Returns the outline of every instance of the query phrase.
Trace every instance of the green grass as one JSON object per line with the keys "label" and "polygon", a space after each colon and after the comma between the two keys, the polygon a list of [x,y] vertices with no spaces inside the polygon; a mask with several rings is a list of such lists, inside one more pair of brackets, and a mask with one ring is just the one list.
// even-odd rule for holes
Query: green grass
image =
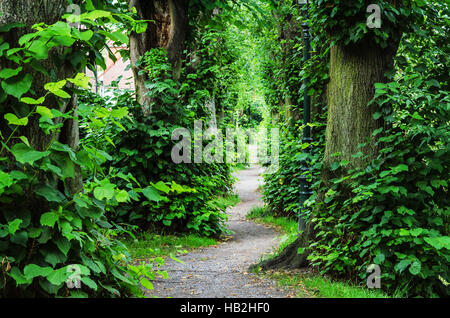
{"label": "green grass", "polygon": [[219,242],[216,239],[198,236],[193,234],[180,236],[170,235],[160,235],[152,233],[141,233],[137,235],[135,240],[131,239],[124,240],[123,243],[128,247],[131,257],[135,259],[144,259],[154,257],[162,257],[174,254],[186,253],[187,250],[215,245]]}
{"label": "green grass", "polygon": [[388,295],[379,290],[374,290],[363,287],[350,284],[346,282],[334,281],[326,277],[320,276],[316,274],[306,273],[268,272],[261,275],[265,277],[276,280],[280,286],[293,288],[296,292],[298,298],[308,298],[312,297],[317,298],[389,298]]}
{"label": "green grass", "polygon": [[226,194],[228,195],[218,197],[213,200],[218,206],[224,208],[238,204],[240,201],[240,199],[238,195],[234,194]]}
{"label": "green grass", "polygon": [[[310,272],[306,273],[288,272],[278,271],[260,272],[256,271],[257,274],[277,281],[280,286],[284,286],[292,288],[296,291],[298,297],[339,298],[389,298],[389,296],[379,290],[371,290],[365,287],[356,286],[348,282],[338,281],[334,281],[326,277],[315,274]],[[282,251],[286,246],[293,242],[297,238],[298,230],[298,226],[297,221],[287,217],[278,217],[271,215],[269,211],[265,208],[258,207],[253,209],[247,214],[247,218],[256,222],[271,225],[277,227],[282,233],[280,247],[276,250],[274,254],[266,256],[266,258],[272,258]]]}
{"label": "green grass", "polygon": [[270,215],[266,208],[262,207],[255,207],[247,213],[247,218],[256,222],[273,226],[279,229],[282,233],[280,245],[274,255],[270,255],[265,257],[272,257],[283,250],[287,246],[293,242],[294,242],[297,237],[298,231],[298,226],[297,221],[287,217],[277,217]]}

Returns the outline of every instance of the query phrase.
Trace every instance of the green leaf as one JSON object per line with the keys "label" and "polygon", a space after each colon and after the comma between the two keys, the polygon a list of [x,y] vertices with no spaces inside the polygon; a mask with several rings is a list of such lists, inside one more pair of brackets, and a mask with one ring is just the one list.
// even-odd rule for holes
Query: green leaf
{"label": "green leaf", "polygon": [[56,213],[52,212],[48,212],[43,214],[40,219],[40,224],[44,226],[54,227],[54,226],[56,222],[59,218],[59,215]]}
{"label": "green leaf", "polygon": [[399,272],[400,272],[400,273],[404,271],[411,262],[409,259],[405,259],[403,260],[402,260],[398,263],[395,265],[394,269]]}
{"label": "green leaf", "polygon": [[115,185],[110,183],[106,183],[106,184],[95,188],[94,190],[94,194],[95,198],[99,200],[103,200],[105,198],[108,200],[112,199],[114,195],[115,191]]}
{"label": "green leaf", "polygon": [[385,259],[385,255],[383,253],[379,253],[379,255],[378,253],[374,259],[374,263],[378,265],[382,264],[383,263]]}
{"label": "green leaf", "polygon": [[157,182],[156,184],[152,184],[154,188],[156,188],[158,190],[167,194],[169,193],[171,189],[163,182],[161,181]]}
{"label": "green leaf", "polygon": [[45,97],[42,97],[38,99],[37,100],[29,97],[22,97],[20,101],[27,104],[32,105],[36,105],[44,103],[45,99]]}
{"label": "green leaf", "polygon": [[96,283],[93,280],[86,276],[83,276],[81,279],[82,282],[86,285],[92,289],[96,291],[98,287]]}
{"label": "green leaf", "polygon": [[70,241],[65,238],[60,238],[55,240],[54,241],[54,242],[62,253],[66,256],[67,256],[69,251],[71,247],[71,245]]}
{"label": "green leaf", "polygon": [[14,235],[19,228],[23,221],[22,219],[15,219],[15,220],[8,223],[8,227],[9,231],[10,234]]}
{"label": "green leaf", "polygon": [[51,273],[46,277],[49,282],[54,285],[58,286],[66,282],[67,282],[68,278],[74,273],[68,270],[68,266],[67,266],[60,269],[56,270]]}
{"label": "green leaf", "polygon": [[51,153],[48,151],[44,152],[40,152],[33,149],[22,143],[21,143],[14,145],[11,150],[12,153],[15,157],[17,161],[23,164],[32,164],[36,161],[45,157],[49,155]]}
{"label": "green leaf", "polygon": [[420,273],[421,269],[421,263],[418,261],[414,261],[409,268],[409,272],[413,275],[418,275]]}
{"label": "green leaf", "polygon": [[24,126],[28,125],[28,119],[27,117],[21,118],[20,119],[15,115],[11,113],[8,113],[4,115],[4,117],[8,122],[10,124],[20,126]]}
{"label": "green leaf", "polygon": [[67,81],[68,81],[79,87],[81,87],[85,89],[88,89],[89,87],[90,78],[84,73],[79,73],[72,79],[67,79]]}
{"label": "green leaf", "polygon": [[140,281],[141,285],[146,289],[150,290],[154,290],[152,289],[154,288],[152,283],[146,278],[142,278]]}
{"label": "green leaf", "polygon": [[69,98],[71,97],[68,93],[61,89],[66,85],[67,81],[65,80],[61,80],[63,81],[55,82],[51,82],[44,85],[44,88],[52,93],[57,96],[64,98]]}
{"label": "green leaf", "polygon": [[1,85],[3,89],[8,95],[12,95],[18,99],[20,99],[23,94],[27,93],[30,89],[32,84],[33,78],[31,74],[26,74],[22,76],[17,76],[4,81],[2,81]]}
{"label": "green leaf", "polygon": [[24,267],[24,275],[26,279],[32,279],[39,276],[43,277],[47,277],[47,276],[54,271],[51,267],[41,267],[35,264],[30,264]]}
{"label": "green leaf", "polygon": [[424,240],[430,245],[436,249],[439,250],[443,248],[450,250],[450,237],[448,236],[443,236],[439,237],[425,237]]}
{"label": "green leaf", "polygon": [[396,174],[403,171],[409,171],[409,170],[408,166],[404,164],[401,164],[395,167],[392,167],[391,169],[394,174]]}
{"label": "green leaf", "polygon": [[16,76],[22,71],[22,67],[19,67],[16,69],[5,68],[0,71],[0,78],[7,79],[11,78],[12,77]]}
{"label": "green leaf", "polygon": [[115,197],[118,202],[127,202],[129,200],[129,196],[127,192],[128,191],[122,190],[121,190],[117,192]]}
{"label": "green leaf", "polygon": [[38,106],[35,111],[43,117],[52,119],[54,116],[52,112],[49,108],[42,106]]}
{"label": "green leaf", "polygon": [[64,201],[65,200],[65,196],[59,191],[58,190],[53,188],[46,185],[40,185],[42,186],[38,186],[35,190],[35,193],[47,199],[47,201],[60,203]]}
{"label": "green leaf", "polygon": [[161,196],[153,186],[150,186],[142,190],[142,192],[147,199],[151,201],[157,202],[161,201],[164,197]]}
{"label": "green leaf", "polygon": [[30,147],[30,144],[28,138],[24,136],[20,136],[19,139],[25,144],[29,147]]}

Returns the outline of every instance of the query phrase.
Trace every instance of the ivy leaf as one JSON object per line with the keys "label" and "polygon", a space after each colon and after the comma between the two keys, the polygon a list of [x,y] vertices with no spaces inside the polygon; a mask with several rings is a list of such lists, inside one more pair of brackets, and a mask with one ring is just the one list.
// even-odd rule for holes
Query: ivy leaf
{"label": "ivy leaf", "polygon": [[20,126],[24,126],[28,125],[28,119],[27,117],[21,118],[20,119],[15,115],[11,113],[8,113],[4,115],[4,117],[8,122],[9,124],[14,125]]}
{"label": "ivy leaf", "polygon": [[60,269],[56,270],[51,273],[46,277],[49,282],[54,285],[58,286],[66,282],[70,275],[73,273],[68,270],[68,266],[67,266]]}
{"label": "ivy leaf", "polygon": [[32,164],[36,161],[45,157],[49,155],[51,153],[48,151],[44,152],[40,152],[33,149],[22,143],[21,143],[14,145],[11,150],[12,153],[15,157],[17,161],[23,164]]}
{"label": "ivy leaf", "polygon": [[35,111],[43,117],[51,119],[55,117],[54,116],[52,112],[49,108],[42,106],[38,106]]}
{"label": "ivy leaf", "polygon": [[164,197],[163,197],[156,191],[154,187],[150,186],[142,190],[142,192],[147,199],[151,201],[157,202],[161,201]]}
{"label": "ivy leaf", "polygon": [[95,188],[94,190],[94,194],[95,198],[99,200],[103,200],[105,198],[108,200],[112,199],[114,195],[115,191],[115,185],[110,183],[106,183],[106,184]]}
{"label": "ivy leaf", "polygon": [[66,256],[67,256],[69,251],[71,247],[71,243],[65,238],[61,238],[54,240],[54,242],[62,253]]}
{"label": "ivy leaf", "polygon": [[155,184],[152,184],[154,188],[155,188],[160,191],[165,193],[168,194],[171,190],[164,182],[160,181]]}
{"label": "ivy leaf", "polygon": [[0,71],[0,78],[7,79],[11,78],[12,77],[16,76],[22,71],[22,67],[19,67],[16,69],[5,68]]}
{"label": "ivy leaf", "polygon": [[38,99],[37,100],[29,97],[22,97],[20,101],[27,104],[32,105],[36,105],[44,103],[45,99],[45,97],[42,97]]}
{"label": "ivy leaf", "polygon": [[129,200],[129,196],[127,192],[124,190],[120,190],[116,195],[115,197],[118,203],[119,202],[127,202]]}
{"label": "ivy leaf", "polygon": [[30,89],[32,84],[33,78],[31,74],[24,74],[26,75],[11,78],[2,82],[1,85],[3,89],[8,95],[12,95],[18,99],[20,99],[23,94],[27,93]]}
{"label": "ivy leaf", "polygon": [[56,222],[59,218],[59,215],[56,213],[52,212],[48,212],[43,214],[40,219],[40,224],[44,226],[54,227],[54,226]]}
{"label": "ivy leaf", "polygon": [[413,275],[418,275],[420,273],[421,269],[421,263],[418,261],[414,261],[409,268],[409,272]]}
{"label": "ivy leaf", "polygon": [[67,79],[67,81],[68,81],[79,87],[81,87],[85,89],[88,89],[89,87],[89,83],[90,79],[86,74],[82,73],[78,73],[73,79]]}
{"label": "ivy leaf", "polygon": [[15,219],[15,220],[8,223],[8,227],[9,231],[10,234],[14,235],[19,228],[23,221],[22,219]]}
{"label": "ivy leaf", "polygon": [[146,278],[142,278],[140,281],[140,282],[142,286],[143,287],[149,290],[153,290],[153,288],[154,288],[152,283]]}
{"label": "ivy leaf", "polygon": [[47,277],[47,276],[54,271],[51,267],[41,267],[35,264],[30,264],[24,267],[24,274],[25,278],[30,280],[34,278],[39,276],[43,277]]}
{"label": "ivy leaf", "polygon": [[61,192],[53,188],[46,185],[41,185],[35,189],[35,193],[47,199],[47,201],[60,203],[64,201],[65,197]]}

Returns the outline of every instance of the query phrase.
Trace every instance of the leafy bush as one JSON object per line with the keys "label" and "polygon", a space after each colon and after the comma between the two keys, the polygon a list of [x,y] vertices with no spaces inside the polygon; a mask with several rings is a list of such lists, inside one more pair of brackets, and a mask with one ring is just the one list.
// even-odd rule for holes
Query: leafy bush
{"label": "leafy bush", "polygon": [[[127,193],[110,181],[115,178],[129,180],[131,176],[117,175],[112,170],[105,173],[97,180],[99,154],[96,149],[86,148],[79,151],[73,149],[59,137],[67,123],[78,119],[72,110],[65,112],[61,111],[79,88],[87,89],[89,80],[83,73],[54,82],[40,83],[36,80],[49,73],[39,63],[50,58],[49,51],[55,47],[70,46],[76,42],[82,47],[91,47],[89,42],[93,35],[92,31],[81,32],[64,22],[58,22],[49,26],[42,24],[35,26],[37,32],[23,35],[19,41],[19,47],[13,48],[0,37],[0,58],[8,66],[12,61],[20,66],[16,69],[4,68],[1,72],[0,108],[5,121],[1,123],[0,196],[0,252],[2,285],[1,296],[32,297],[81,297],[92,296],[113,297],[142,294],[138,283],[145,284],[156,275],[164,273],[148,265],[130,266],[127,248],[110,234],[121,233],[123,229],[108,221],[107,212],[127,200]],[[67,283],[79,278],[82,288],[72,289]],[[2,31],[17,28],[21,24],[3,25]],[[79,173],[90,176],[83,185],[79,181]],[[110,13],[97,11],[96,14],[112,17]],[[104,33],[97,40],[106,38]],[[23,97],[26,93],[34,97]],[[89,16],[91,20],[99,17]]]}
{"label": "leafy bush", "polygon": [[[333,184],[325,189],[325,206],[316,206],[317,214],[315,219],[317,235],[316,240],[311,246],[310,261],[324,271],[339,275],[358,274],[364,280],[367,266],[372,263],[380,265],[382,272],[382,284],[387,290],[409,296],[448,296],[449,266],[450,253],[449,220],[450,214],[448,189],[450,156],[450,133],[448,129],[450,97],[448,87],[448,77],[441,76],[448,73],[448,52],[438,43],[446,37],[442,31],[430,31],[434,34],[426,39],[429,30],[421,30],[404,39],[397,58],[398,72],[392,82],[385,84],[376,84],[376,94],[373,102],[380,107],[374,118],[384,116],[387,126],[372,133],[379,147],[379,156],[363,169],[349,172],[333,180]],[[345,162],[337,162],[331,167],[334,172],[345,171]],[[365,156],[360,152],[355,157]]]}

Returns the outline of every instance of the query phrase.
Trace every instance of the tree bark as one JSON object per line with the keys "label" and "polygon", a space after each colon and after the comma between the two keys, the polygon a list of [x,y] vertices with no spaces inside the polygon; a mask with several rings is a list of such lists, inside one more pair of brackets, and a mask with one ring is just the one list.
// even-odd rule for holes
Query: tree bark
{"label": "tree bark", "polygon": [[188,11],[189,1],[183,0],[155,0],[151,1],[139,0],[130,0],[130,7],[135,7],[140,18],[144,20],[150,20],[155,21],[149,23],[146,32],[139,34],[133,32],[130,37],[130,58],[135,81],[136,97],[138,102],[145,107],[151,103],[150,98],[146,96],[147,90],[145,86],[146,77],[145,74],[139,74],[141,70],[138,65],[139,60],[145,53],[153,48],[163,48],[167,49],[169,61],[173,68],[173,79],[179,79],[181,71],[181,63],[183,51],[185,47],[185,43],[188,25]]}
{"label": "tree bark", "polygon": [[[0,10],[3,14],[0,17],[0,24],[15,23],[21,23],[26,24],[24,28],[16,29],[4,35],[5,40],[13,47],[17,47],[19,38],[24,34],[35,31],[30,28],[35,24],[43,22],[49,25],[57,22],[66,11],[68,4],[66,0],[2,0],[0,3]],[[20,134],[27,137],[31,146],[38,150],[44,150],[54,138],[71,146],[74,150],[78,150],[79,140],[79,130],[78,121],[74,120],[67,120],[64,126],[59,134],[44,134],[39,125],[39,116],[33,116],[30,120],[28,125],[20,128]],[[51,57],[51,55],[61,55],[61,48],[55,48],[49,51],[49,58],[39,62],[46,70],[55,72],[58,79],[62,79],[73,76],[75,72],[69,61],[63,65],[56,65]],[[33,82],[32,89],[38,97],[44,96],[46,92],[43,87],[45,83],[53,81],[50,77],[36,71],[30,67],[25,71],[33,76]],[[46,99],[46,106],[58,108],[62,112],[67,112],[73,110],[75,113],[77,109],[77,97],[73,96],[69,101],[62,102],[57,98],[49,95]],[[77,177],[70,180],[68,185],[70,193],[75,193],[80,190],[82,186],[81,173],[77,173]],[[11,132],[8,126],[3,121],[0,128],[4,136],[8,136]],[[18,102],[8,98],[3,104],[13,109]],[[0,61],[3,67],[10,62]],[[3,109],[2,112],[14,111],[12,109]],[[79,167],[75,168],[79,172]]]}
{"label": "tree bark", "polygon": [[[372,134],[374,130],[383,126],[383,120],[374,120],[373,115],[376,110],[375,106],[367,107],[368,103],[374,96],[374,84],[378,82],[386,82],[385,72],[392,67],[397,45],[386,49],[365,43],[367,45],[353,46],[345,46],[338,44],[331,49],[330,63],[330,81],[327,88],[328,114],[326,133],[326,145],[323,163],[322,179],[325,185],[330,183],[330,179],[336,176],[331,173],[330,166],[336,160],[349,160],[351,168],[362,167],[371,159],[376,157],[377,149]],[[283,250],[283,252],[274,258],[258,265],[263,269],[284,268],[290,269],[304,267],[308,265],[307,257],[309,253],[307,249],[310,241],[314,238],[314,224],[309,222],[305,231],[297,240]],[[358,159],[351,156],[361,150],[364,155],[368,155],[368,159]],[[298,255],[298,248],[306,248],[305,253]],[[366,146],[358,149],[358,144],[367,142]],[[341,152],[341,156],[337,159],[331,155]],[[319,193],[318,199],[323,199],[323,194]]]}

